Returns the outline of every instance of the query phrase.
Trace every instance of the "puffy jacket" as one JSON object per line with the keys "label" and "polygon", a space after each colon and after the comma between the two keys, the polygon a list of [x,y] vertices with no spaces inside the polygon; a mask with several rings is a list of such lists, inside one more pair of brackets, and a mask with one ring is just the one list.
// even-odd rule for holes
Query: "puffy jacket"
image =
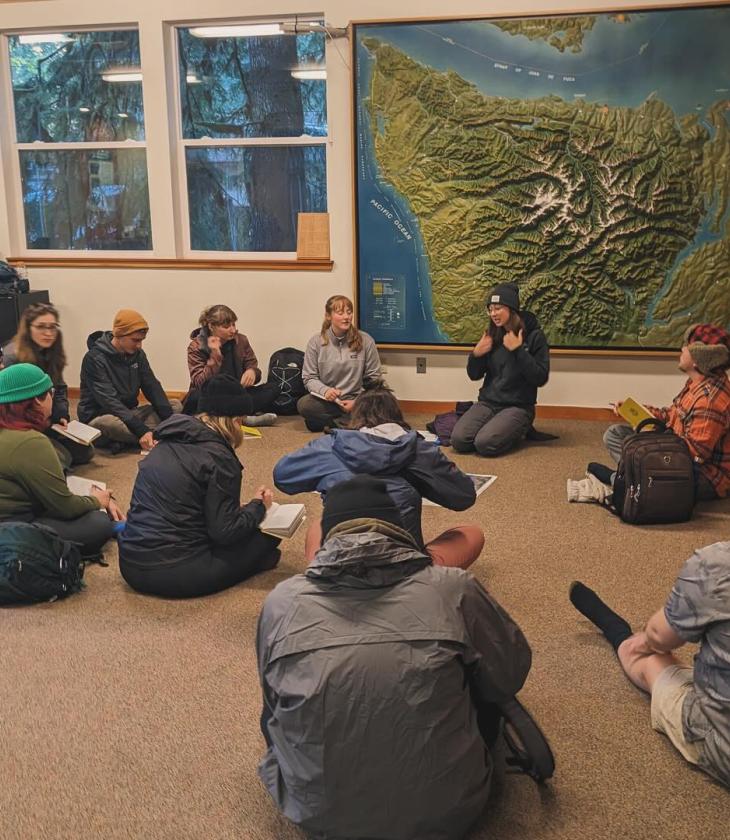
{"label": "puffy jacket", "polygon": [[521,313],[525,326],[522,346],[513,352],[500,345],[482,357],[476,357],[470,352],[467,363],[467,374],[471,380],[484,379],[478,397],[479,401],[488,405],[498,407],[516,406],[528,409],[534,407],[537,401],[537,388],[547,383],[549,375],[549,346],[536,318],[531,312]]}
{"label": "puffy jacket", "polygon": [[[63,419],[70,420],[69,406],[66,382],[62,379],[53,382],[54,392],[52,405],[51,422],[56,423]],[[18,363],[16,341],[13,339],[4,346],[1,353],[2,367],[6,368]],[[39,347],[37,351],[38,365],[47,373],[47,351]]]}
{"label": "puffy jacket", "polygon": [[143,349],[131,355],[120,353],[112,344],[112,332],[97,331],[88,336],[87,343],[88,350],[82,361],[80,380],[80,400],[78,406],[78,415],[81,422],[87,423],[100,415],[111,414],[121,419],[132,433],[139,438],[149,431],[144,422],[134,415],[134,410],[138,405],[138,397],[140,390],[152,405],[161,420],[172,416],[172,409],[159,381],[155,377]]}
{"label": "puffy jacket", "polygon": [[243,468],[234,451],[221,435],[196,418],[183,415],[175,415],[158,426],[154,433],[158,443],[140,463],[126,526],[120,540],[120,565],[128,564],[143,568],[168,567],[192,561],[204,562],[213,545],[229,545],[243,540],[256,529],[265,516],[264,504],[257,500],[241,507],[240,496]]}
{"label": "puffy jacket", "polygon": [[[197,328],[191,332],[191,339],[187,352],[187,359],[190,375],[190,389],[200,389],[213,376],[221,372],[223,365],[222,360],[217,362],[211,357],[211,352],[208,347],[209,332],[203,328]],[[235,337],[222,346],[222,353],[232,353],[235,370],[234,376],[239,380],[246,370],[253,369],[255,376],[255,384],[261,380],[261,371],[258,367],[257,358],[247,337],[238,332]]]}
{"label": "puffy jacket", "polygon": [[442,453],[437,445],[427,442],[414,431],[405,432],[398,424],[388,423],[365,431],[335,430],[329,435],[314,440],[303,448],[281,458],[275,466],[273,476],[276,487],[285,493],[292,494],[315,490],[325,495],[330,488],[359,474],[380,476],[386,483],[389,493],[398,506],[404,526],[422,547],[421,514],[422,496],[452,510],[465,510],[474,504],[476,497],[474,485],[470,478]]}
{"label": "puffy jacket", "polygon": [[361,529],[344,522],[333,530],[308,570],[277,585],[264,602],[257,633],[257,660],[263,692],[262,728],[269,747],[259,766],[260,777],[281,811],[314,837],[383,840],[460,840],[482,813],[489,794],[492,760],[478,727],[475,704],[502,703],[520,690],[530,669],[531,655],[527,640],[512,619],[467,571],[432,565],[404,531],[374,521]]}

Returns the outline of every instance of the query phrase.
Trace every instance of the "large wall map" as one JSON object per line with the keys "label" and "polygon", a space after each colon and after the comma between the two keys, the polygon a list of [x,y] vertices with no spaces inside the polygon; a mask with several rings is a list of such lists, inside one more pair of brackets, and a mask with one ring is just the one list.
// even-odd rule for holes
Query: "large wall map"
{"label": "large wall map", "polygon": [[485,326],[485,294],[495,282],[517,281],[524,306],[537,314],[553,347],[642,350],[678,347],[686,325],[703,320],[730,326],[730,6],[591,15],[354,26],[358,270],[360,325],[380,343],[455,345],[474,343]]}

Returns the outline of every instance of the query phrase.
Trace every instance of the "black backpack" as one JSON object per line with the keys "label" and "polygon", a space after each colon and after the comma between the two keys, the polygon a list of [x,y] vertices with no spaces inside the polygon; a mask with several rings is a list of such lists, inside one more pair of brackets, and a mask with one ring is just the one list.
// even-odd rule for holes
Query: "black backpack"
{"label": "black backpack", "polygon": [[306,391],[302,377],[304,353],[294,348],[288,347],[275,351],[272,355],[269,362],[267,383],[276,385],[280,387],[280,393],[274,401],[272,410],[281,415],[293,415],[297,413],[296,405],[299,398],[305,395]]}
{"label": "black backpack", "polygon": [[15,269],[4,261],[0,261],[0,297],[14,297],[20,294],[26,294],[29,290],[29,283],[27,279],[21,277]]}
{"label": "black backpack", "polygon": [[[683,522],[691,518],[695,500],[695,483],[692,459],[685,441],[666,429],[666,425],[659,419],[648,418],[640,422],[635,433],[627,437],[623,445],[621,457],[616,474],[610,508],[625,522],[632,524],[649,524]],[[648,431],[641,431],[648,427],[655,427]]]}
{"label": "black backpack", "polygon": [[0,523],[0,605],[32,603],[62,599],[82,589],[84,566],[78,545],[60,538],[54,530],[39,524],[19,522]]}

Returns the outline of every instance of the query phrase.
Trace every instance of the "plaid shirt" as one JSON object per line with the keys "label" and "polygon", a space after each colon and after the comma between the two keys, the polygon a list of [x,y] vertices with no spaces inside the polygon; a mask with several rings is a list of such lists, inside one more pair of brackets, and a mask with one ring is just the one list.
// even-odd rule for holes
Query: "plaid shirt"
{"label": "plaid shirt", "polygon": [[723,374],[719,376],[707,376],[695,382],[688,380],[682,390],[675,398],[671,406],[654,411],[674,433],[686,441],[691,455],[699,470],[712,484],[718,497],[726,497],[730,492],[730,380]]}

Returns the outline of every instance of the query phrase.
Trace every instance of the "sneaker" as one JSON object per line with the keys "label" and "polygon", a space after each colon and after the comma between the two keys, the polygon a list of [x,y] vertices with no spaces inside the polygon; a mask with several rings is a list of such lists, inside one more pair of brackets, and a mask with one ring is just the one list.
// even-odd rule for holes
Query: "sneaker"
{"label": "sneaker", "polygon": [[615,471],[608,466],[595,462],[591,462],[587,465],[586,475],[594,475],[602,484],[612,485],[612,478]]}
{"label": "sneaker", "polygon": [[247,416],[244,425],[251,427],[271,426],[275,424],[278,416],[274,413],[270,412],[256,415]]}
{"label": "sneaker", "polygon": [[589,473],[584,479],[578,480],[567,480],[567,496],[569,502],[582,502],[580,503],[592,502],[605,503],[612,494],[612,488],[598,480],[595,476]]}

